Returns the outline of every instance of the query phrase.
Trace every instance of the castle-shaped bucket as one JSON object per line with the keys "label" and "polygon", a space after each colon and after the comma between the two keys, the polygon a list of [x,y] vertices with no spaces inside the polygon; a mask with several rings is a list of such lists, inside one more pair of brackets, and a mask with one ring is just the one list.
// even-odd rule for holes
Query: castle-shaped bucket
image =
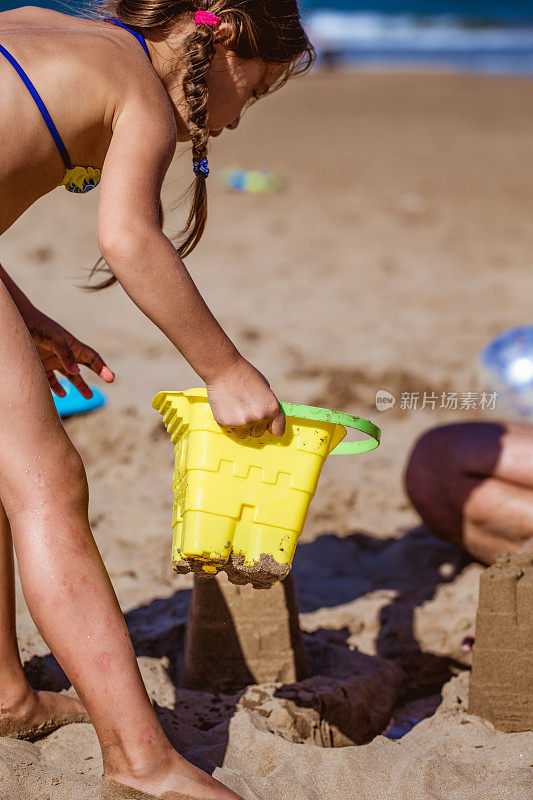
{"label": "castle-shaped bucket", "polygon": [[[346,414],[308,406],[280,403],[286,415],[286,429],[283,437],[275,437],[268,431],[260,437],[240,438],[238,430],[219,426],[213,417],[205,389],[190,389],[186,391],[161,391],[153,398],[152,405],[161,415],[175,448],[172,565],[180,573],[192,572],[205,578],[224,570],[233,583],[251,583],[257,588],[269,588],[289,572],[295,550],[324,462],[330,453],[364,453],[378,446],[381,432],[372,422]],[[372,438],[341,444],[348,426],[362,432]]]}

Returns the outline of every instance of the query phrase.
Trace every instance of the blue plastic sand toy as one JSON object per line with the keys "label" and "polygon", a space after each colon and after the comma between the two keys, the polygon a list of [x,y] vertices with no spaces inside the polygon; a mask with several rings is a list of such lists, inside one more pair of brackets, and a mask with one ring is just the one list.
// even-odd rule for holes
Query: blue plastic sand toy
{"label": "blue plastic sand toy", "polygon": [[77,388],[72,385],[67,379],[59,378],[59,382],[67,394],[63,398],[53,394],[54,403],[58,412],[61,417],[65,417],[90,411],[105,405],[107,401],[105,396],[98,388],[91,384],[89,385],[94,395],[89,399],[84,398]]}

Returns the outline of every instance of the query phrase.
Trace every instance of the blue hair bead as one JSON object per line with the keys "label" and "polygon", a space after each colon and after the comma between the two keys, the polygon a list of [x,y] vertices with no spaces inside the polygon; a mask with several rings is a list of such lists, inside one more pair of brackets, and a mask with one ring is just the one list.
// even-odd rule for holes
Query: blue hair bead
{"label": "blue hair bead", "polygon": [[208,160],[205,156],[201,161],[193,160],[193,170],[195,174],[202,173],[206,179],[209,173]]}

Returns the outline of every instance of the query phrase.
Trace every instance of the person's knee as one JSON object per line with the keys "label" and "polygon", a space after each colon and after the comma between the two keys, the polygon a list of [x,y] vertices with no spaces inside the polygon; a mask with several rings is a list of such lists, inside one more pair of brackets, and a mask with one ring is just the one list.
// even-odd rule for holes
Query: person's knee
{"label": "person's knee", "polygon": [[81,458],[74,446],[70,444],[66,449],[64,460],[61,464],[58,473],[54,475],[55,483],[54,487],[55,491],[63,494],[63,504],[68,507],[73,511],[79,511],[83,512],[88,508],[89,492],[87,479],[85,469]]}
{"label": "person's knee", "polygon": [[11,522],[13,518],[35,513],[40,508],[66,515],[87,513],[89,493],[85,469],[79,454],[66,435],[64,440],[59,442],[47,456],[23,470],[21,474],[12,476],[12,480],[2,483],[0,494],[6,513]]}
{"label": "person's knee", "polygon": [[405,475],[405,488],[410,500],[426,525],[435,533],[459,544],[466,517],[470,518],[471,509],[467,502],[475,486],[489,476],[500,451],[504,428],[498,424],[474,422],[443,426],[427,431],[415,444],[407,465]]}
{"label": "person's knee", "polygon": [[428,502],[435,502],[437,494],[441,496],[443,485],[454,468],[459,469],[457,462],[457,446],[459,436],[464,435],[464,431],[458,429],[463,426],[452,425],[438,427],[425,432],[416,442],[407,463],[404,480],[407,493],[414,506],[418,508]]}
{"label": "person's knee", "polygon": [[474,476],[481,478],[490,476],[501,453],[503,440],[506,430],[504,426],[494,423],[472,422],[437,427],[424,433],[416,443],[408,460],[405,475],[405,488],[416,507],[428,493],[434,494],[437,487],[440,494],[447,486],[451,495],[462,495],[465,479]]}

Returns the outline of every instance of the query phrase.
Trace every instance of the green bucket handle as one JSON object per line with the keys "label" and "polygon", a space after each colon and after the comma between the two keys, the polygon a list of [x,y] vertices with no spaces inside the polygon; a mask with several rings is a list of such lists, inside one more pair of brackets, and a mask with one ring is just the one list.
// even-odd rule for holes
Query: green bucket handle
{"label": "green bucket handle", "polygon": [[334,449],[331,454],[359,454],[372,451],[379,446],[381,431],[375,424],[363,418],[353,416],[346,413],[310,406],[280,402],[281,407],[287,416],[320,421],[336,424],[354,429],[369,435],[372,439],[349,442],[341,442]]}

